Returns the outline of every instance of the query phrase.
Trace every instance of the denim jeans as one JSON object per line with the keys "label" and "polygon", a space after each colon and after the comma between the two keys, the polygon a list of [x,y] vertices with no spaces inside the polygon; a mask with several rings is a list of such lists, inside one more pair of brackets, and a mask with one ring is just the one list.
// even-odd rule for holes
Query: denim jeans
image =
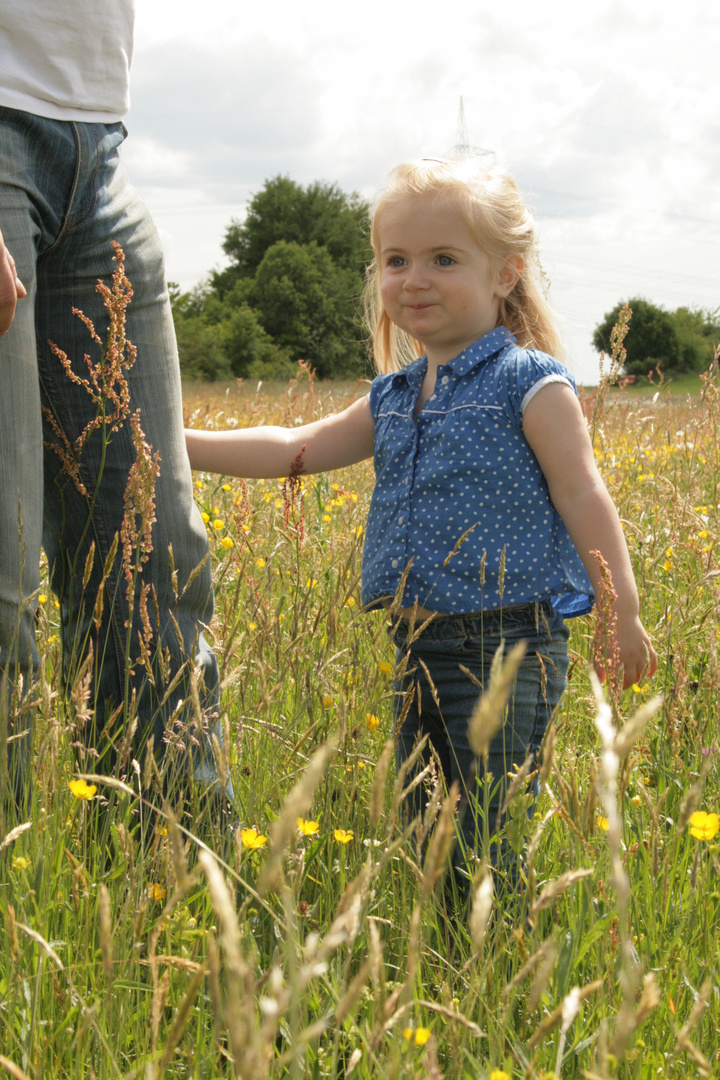
{"label": "denim jeans", "polygon": [[[21,674],[26,692],[39,663],[34,630],[41,544],[46,554],[52,588],[60,602],[66,673],[70,682],[92,643],[94,657],[92,690],[93,720],[82,736],[100,751],[107,719],[126,696],[137,695],[138,738],[153,733],[156,753],[161,752],[168,717],[189,694],[189,678],[182,678],[166,701],[165,689],[189,656],[199,673],[203,712],[217,723],[219,667],[200,629],[214,613],[210,561],[191,577],[208,552],[207,534],[193,499],[191,474],[184,443],[179,365],[159,238],[148,212],[127,180],[118,152],[126,133],[122,124],[105,125],[55,121],[0,107],[0,221],[4,238],[29,295],[19,301],[11,329],[0,341],[0,553],[0,667],[16,685]],[[89,495],[81,495],[48,445],[59,441],[41,410],[43,405],[72,444],[98,411],[85,389],[72,381],[47,343],[51,340],[66,352],[77,375],[87,376],[86,353],[96,363],[101,353],[72,307],[81,308],[104,343],[109,320],[96,286],[99,277],[109,285],[115,266],[112,240],[121,244],[134,294],[127,311],[127,339],[137,347],[137,360],[127,374],[130,414],[138,409],[146,440],[160,456],[160,475],[155,487],[156,515],[150,557],[138,578],[131,626],[126,581],[118,554],[105,583],[101,624],[96,628],[93,612],[107,558],[123,520],[125,487],[135,456],[129,420],[112,436],[104,456],[100,435],[93,436],[80,457],[80,477]],[[132,662],[139,655],[139,586],[148,582],[154,591],[149,604],[155,659],[160,645],[168,663],[155,664],[152,680],[142,663],[127,663],[127,640]],[[203,784],[212,782],[216,770],[207,734],[198,741],[186,737],[184,745],[194,745],[194,774]],[[13,745],[17,784],[25,783],[31,742],[26,737]],[[88,555],[94,545],[92,571],[83,581]]]}
{"label": "denim jeans", "polygon": [[[396,759],[398,766],[408,757],[419,737],[427,733],[448,788],[456,780],[460,788],[460,840],[452,857],[460,890],[466,893],[476,855],[494,863],[515,879],[516,867],[506,844],[483,851],[484,815],[488,811],[487,831],[490,838],[502,824],[498,816],[508,783],[507,775],[513,765],[520,766],[538,751],[549,720],[566,688],[568,664],[567,640],[570,632],[548,601],[471,615],[436,617],[417,639],[408,644],[409,624],[403,620],[394,634],[398,663],[409,653],[405,677],[395,685],[394,713],[396,729],[409,695],[414,698],[397,735]],[[528,645],[517,676],[504,723],[490,745],[486,772],[492,775],[488,797],[484,792],[485,764],[473,754],[468,737],[468,723],[482,691],[460,667],[468,669],[482,687],[486,685],[493,659],[502,639],[505,653],[521,639]],[[409,811],[414,816],[424,811],[428,795],[421,785],[408,795]],[[430,759],[428,747],[408,782]],[[428,683],[429,674],[436,694]]]}

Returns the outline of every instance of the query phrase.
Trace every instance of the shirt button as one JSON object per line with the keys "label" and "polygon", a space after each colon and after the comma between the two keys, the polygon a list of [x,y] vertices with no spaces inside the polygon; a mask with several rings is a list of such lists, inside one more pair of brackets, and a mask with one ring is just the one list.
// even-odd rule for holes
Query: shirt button
{"label": "shirt button", "polygon": [[391,563],[392,568],[395,569],[398,567],[398,561],[397,559],[393,559]]}

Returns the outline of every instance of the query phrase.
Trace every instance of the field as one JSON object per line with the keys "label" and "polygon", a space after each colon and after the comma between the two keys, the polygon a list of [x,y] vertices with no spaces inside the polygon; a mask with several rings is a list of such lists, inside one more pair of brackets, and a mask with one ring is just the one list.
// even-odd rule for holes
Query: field
{"label": "field", "polygon": [[[523,880],[514,899],[504,898],[482,853],[468,916],[448,910],[442,880],[453,810],[438,786],[433,821],[407,823],[392,753],[391,688],[394,659],[384,615],[360,611],[359,581],[364,522],[373,479],[371,463],[289,486],[196,475],[195,492],[210,535],[218,604],[210,632],[222,668],[225,759],[236,792],[240,827],[233,843],[221,845],[201,810],[188,819],[201,844],[163,815],[154,764],[144,759],[128,765],[124,781],[69,788],[77,772],[73,748],[73,696],[61,693],[58,613],[51,594],[41,594],[37,630],[43,661],[37,704],[32,807],[26,821],[0,834],[0,1072],[16,1078],[371,1078],[654,1078],[720,1075],[720,721],[720,570],[720,384],[716,365],[699,392],[596,390],[583,395],[599,466],[621,513],[660,667],[655,679],[616,696],[593,687],[587,670],[593,619],[574,620],[570,687],[545,743],[535,815],[526,818],[522,784],[504,819],[524,855]],[[287,386],[186,387],[186,419],[192,427],[304,422],[350,402],[363,386],[317,386],[304,374]]]}

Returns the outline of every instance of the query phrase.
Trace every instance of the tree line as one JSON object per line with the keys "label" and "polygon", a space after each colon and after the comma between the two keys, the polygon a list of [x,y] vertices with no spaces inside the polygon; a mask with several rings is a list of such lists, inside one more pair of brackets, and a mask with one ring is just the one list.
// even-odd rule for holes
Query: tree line
{"label": "tree line", "polygon": [[[288,379],[297,373],[297,360],[307,360],[321,378],[354,378],[370,372],[366,332],[362,323],[361,304],[365,268],[373,257],[369,239],[369,204],[355,192],[346,194],[335,184],[313,182],[305,187],[282,175],[270,179],[251,200],[244,221],[233,219],[227,229],[222,247],[230,262],[225,269],[212,271],[204,282],[188,293],[169,285],[183,376],[199,380],[227,380],[235,377]],[[659,366],[663,373],[703,371],[708,367],[720,337],[720,312],[682,307],[670,312],[639,297],[627,301],[633,312],[625,342],[627,374],[644,375]],[[610,352],[610,333],[625,300],[608,313],[594,331],[593,344],[598,351]]]}
{"label": "tree line", "polygon": [[369,206],[357,193],[345,194],[336,185],[316,182],[304,187],[285,176],[275,176],[251,199],[244,221],[232,220],[226,232],[222,248],[231,261],[227,268],[211,272],[206,282],[184,294],[175,286],[170,287],[182,374],[193,379],[286,378],[297,374],[297,360],[307,360],[321,378],[354,377],[367,371],[367,348],[360,310],[365,268],[372,258],[368,221]]}

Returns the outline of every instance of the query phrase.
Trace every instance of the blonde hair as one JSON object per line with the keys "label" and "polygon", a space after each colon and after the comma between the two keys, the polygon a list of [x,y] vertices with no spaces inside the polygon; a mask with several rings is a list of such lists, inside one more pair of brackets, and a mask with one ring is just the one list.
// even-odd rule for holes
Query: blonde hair
{"label": "blonde hair", "polygon": [[370,329],[375,365],[380,373],[395,371],[424,353],[423,345],[391,322],[382,304],[378,233],[383,211],[412,195],[435,198],[458,206],[465,217],[476,242],[490,259],[495,269],[501,268],[508,259],[515,259],[522,267],[518,280],[508,296],[501,299],[497,325],[505,325],[524,348],[536,348],[562,360],[564,351],[555,315],[546,297],[546,279],[540,263],[535,234],[535,222],[524,202],[515,181],[505,170],[469,156],[449,160],[425,159],[402,164],[393,169],[384,188],[376,198],[371,211],[371,241],[375,258],[367,269],[364,299],[365,318]]}

